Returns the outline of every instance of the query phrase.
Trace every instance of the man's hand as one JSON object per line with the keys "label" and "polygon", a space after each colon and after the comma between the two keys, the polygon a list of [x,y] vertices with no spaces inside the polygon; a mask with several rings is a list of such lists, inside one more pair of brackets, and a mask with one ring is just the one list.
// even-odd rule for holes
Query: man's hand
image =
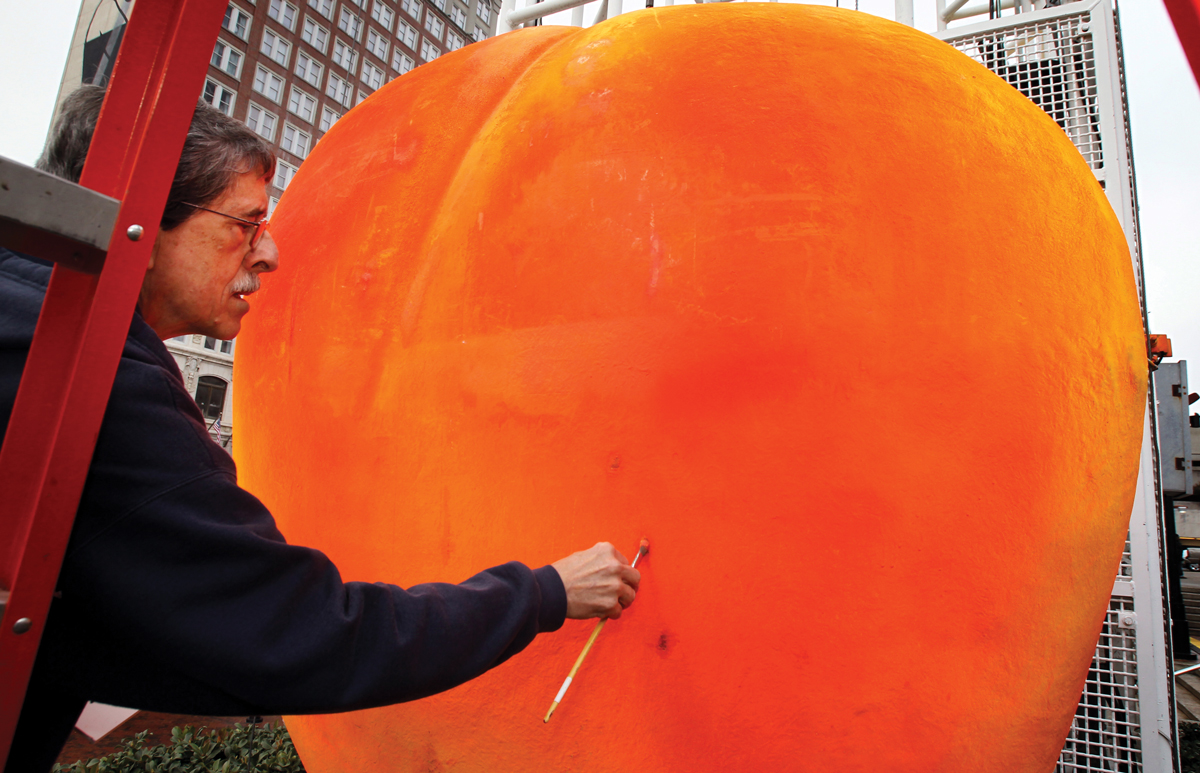
{"label": "man's hand", "polygon": [[565,586],[567,595],[567,617],[571,619],[604,618],[618,618],[624,609],[634,601],[640,580],[640,574],[612,544],[599,543],[592,548],[574,554],[551,564],[559,574]]}

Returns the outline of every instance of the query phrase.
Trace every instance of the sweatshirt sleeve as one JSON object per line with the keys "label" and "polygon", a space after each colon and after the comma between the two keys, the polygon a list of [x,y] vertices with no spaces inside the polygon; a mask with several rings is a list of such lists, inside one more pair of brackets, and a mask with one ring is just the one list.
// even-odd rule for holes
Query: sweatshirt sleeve
{"label": "sweatshirt sleeve", "polygon": [[529,644],[538,633],[560,628],[566,614],[566,593],[558,573],[550,566],[534,570],[515,562],[487,569],[459,584],[431,583],[405,588],[379,583],[343,582],[336,566],[319,550],[287,544],[262,502],[238,486],[232,460],[209,439],[202,419],[164,349],[158,358],[152,341],[139,343],[132,332],[114,387],[80,507],[43,646],[48,671],[90,700],[153,710],[214,715],[339,712],[416,699],[452,688],[504,662]]}
{"label": "sweatshirt sleeve", "polygon": [[[230,708],[253,707],[261,713],[322,713],[376,706],[424,697],[454,687],[503,662],[529,644],[538,632],[558,629],[565,618],[566,596],[557,572],[549,566],[533,571],[516,561],[482,571],[460,584],[428,583],[406,589],[381,583],[343,582],[336,567],[320,551],[284,543],[265,507],[222,473],[211,473],[186,482],[146,503],[90,542],[73,560],[73,573],[90,579],[88,588],[64,588],[64,599],[105,609],[102,625],[122,643],[128,665],[170,658],[157,667],[180,672],[168,682],[185,681],[202,698],[197,707],[211,712],[224,694],[232,698]],[[135,692],[148,691],[155,685],[143,683]]]}

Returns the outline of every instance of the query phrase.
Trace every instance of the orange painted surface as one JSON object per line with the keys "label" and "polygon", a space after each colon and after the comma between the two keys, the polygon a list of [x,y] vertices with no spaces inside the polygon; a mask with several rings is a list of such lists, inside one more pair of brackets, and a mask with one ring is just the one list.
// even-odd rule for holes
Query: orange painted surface
{"label": "orange painted surface", "polygon": [[622,16],[587,30],[537,27],[472,45],[409,73],[343,117],[307,160],[274,214],[283,267],[266,281],[238,345],[236,407],[241,480],[274,510],[288,539],[324,548],[350,580],[454,581],[511,558],[536,567],[604,539],[632,554],[643,534],[653,540],[636,606],[605,629],[551,724],[540,721],[593,625],[576,621],[475,682],[418,703],[338,716],[288,719],[309,771],[339,771],[1039,771],[1050,770],[1070,721],[1115,575],[1135,486],[1144,410],[1145,349],[1129,256],[1117,222],[1088,168],[1053,121],[1004,82],[934,38],[870,16],[816,6],[763,4],[675,6]]}

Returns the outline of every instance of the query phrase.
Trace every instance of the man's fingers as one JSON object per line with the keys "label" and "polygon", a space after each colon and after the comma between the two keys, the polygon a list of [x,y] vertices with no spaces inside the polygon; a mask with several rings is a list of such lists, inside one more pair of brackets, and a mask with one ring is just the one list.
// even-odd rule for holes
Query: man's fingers
{"label": "man's fingers", "polygon": [[612,543],[602,542],[594,546],[594,550],[598,549],[604,552],[609,552],[620,564],[629,565],[629,562],[626,558]]}

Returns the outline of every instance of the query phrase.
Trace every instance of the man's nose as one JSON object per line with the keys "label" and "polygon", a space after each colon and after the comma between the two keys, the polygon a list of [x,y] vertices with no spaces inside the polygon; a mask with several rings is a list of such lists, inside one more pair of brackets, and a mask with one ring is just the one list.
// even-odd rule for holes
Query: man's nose
{"label": "man's nose", "polygon": [[262,273],[274,272],[278,267],[279,251],[270,232],[266,231],[259,240],[255,247],[248,253],[247,260],[250,269]]}

